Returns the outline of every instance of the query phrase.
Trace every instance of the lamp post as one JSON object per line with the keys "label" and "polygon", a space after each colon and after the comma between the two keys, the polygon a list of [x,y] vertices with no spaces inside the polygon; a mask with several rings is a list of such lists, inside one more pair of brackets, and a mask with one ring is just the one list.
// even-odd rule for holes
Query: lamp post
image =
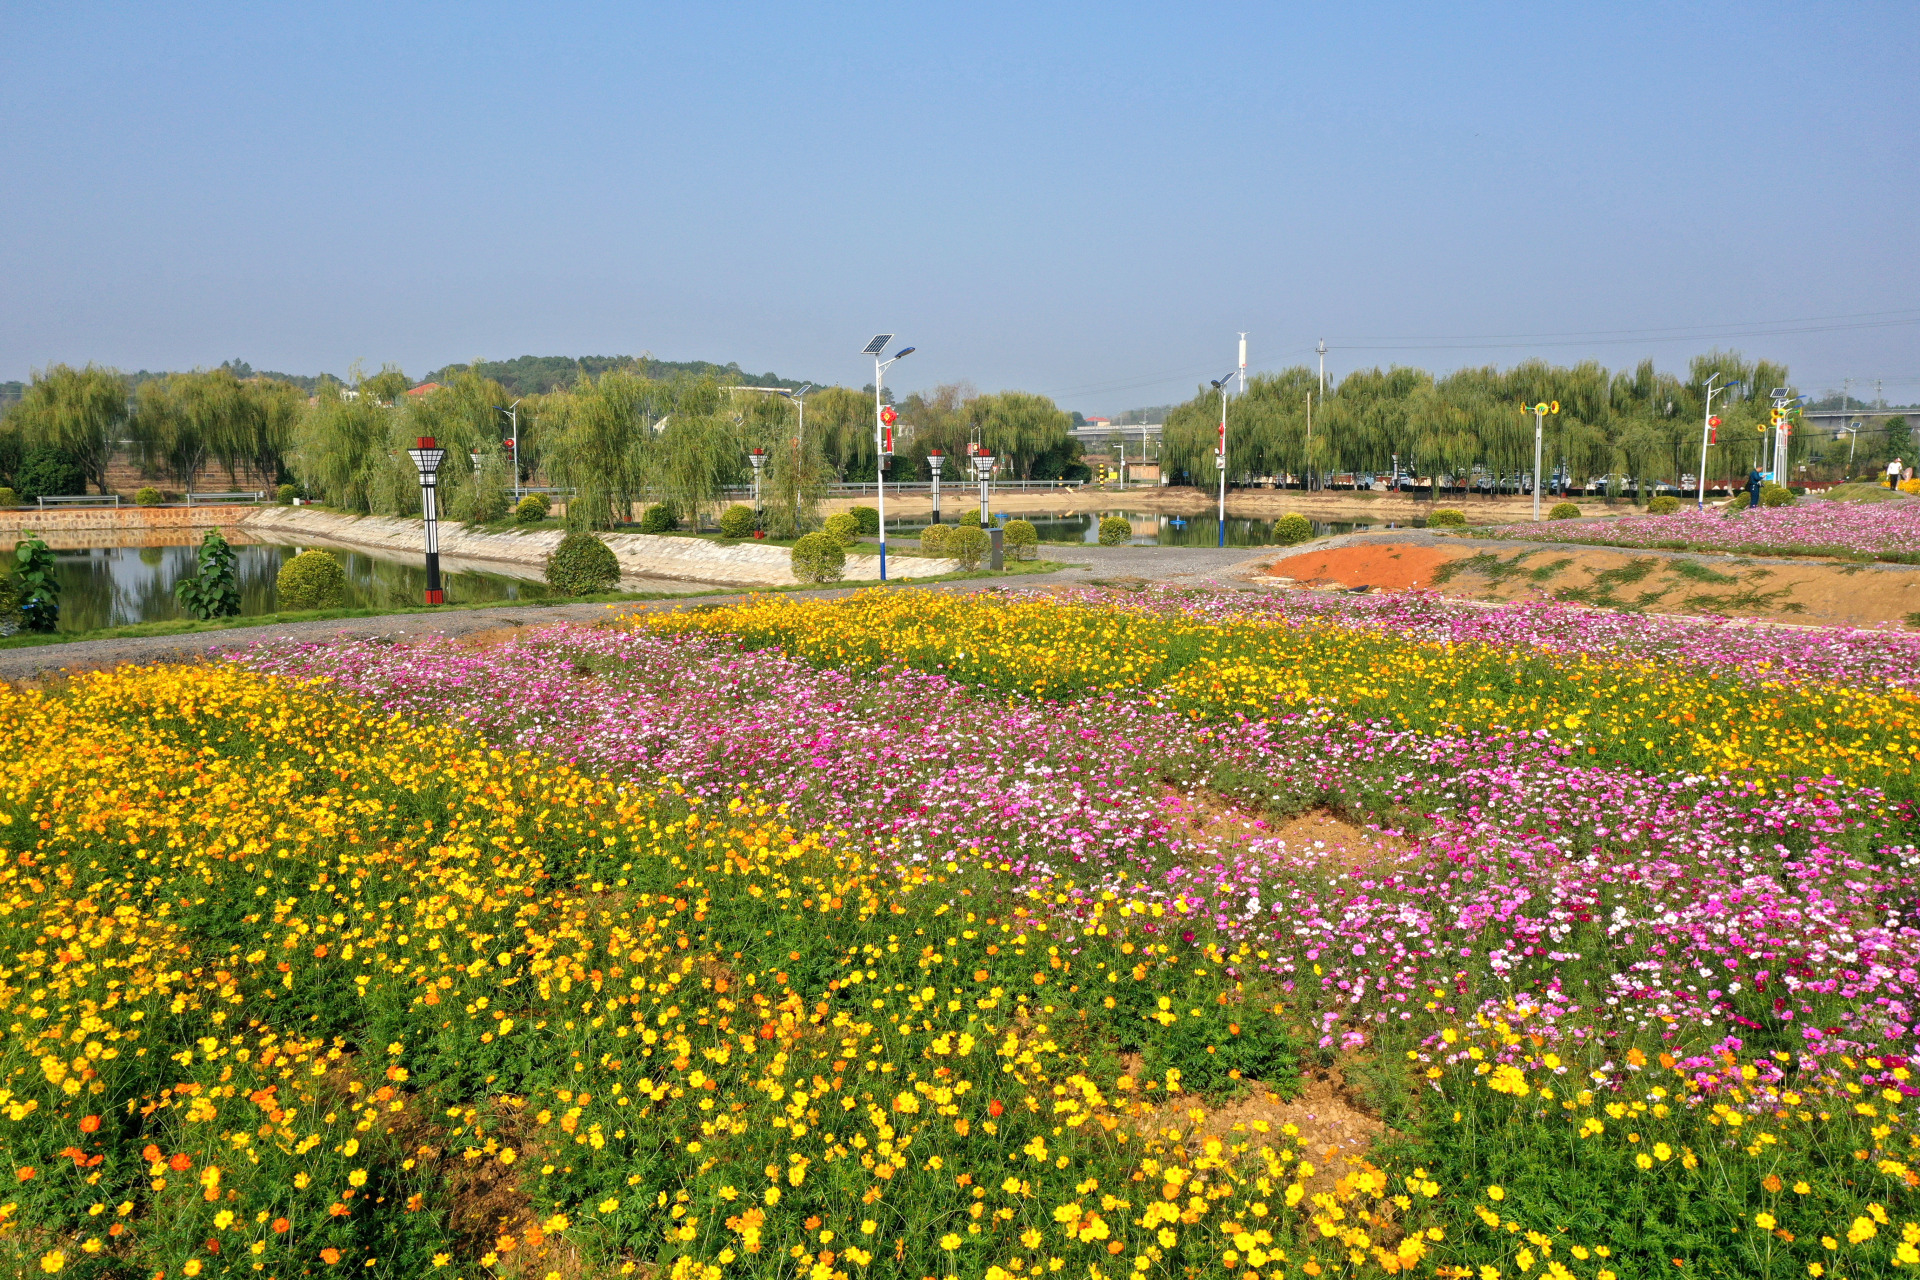
{"label": "lamp post", "polygon": [[983,530],[991,528],[990,503],[990,482],[995,462],[994,455],[983,451],[973,455],[972,461],[979,488],[979,501],[980,523]]}
{"label": "lamp post", "polygon": [[890,334],[878,334],[863,349],[862,354],[872,355],[875,361],[876,465],[876,480],[880,559],[880,578],[883,583],[887,580],[887,554],[883,462],[883,447],[890,442],[889,423],[883,419],[883,379],[886,369],[916,349],[912,347],[903,348],[890,358],[881,360],[884,349],[894,336]]}
{"label": "lamp post", "polygon": [[511,434],[509,448],[511,452],[514,478],[514,493],[516,506],[522,495],[518,448],[518,431],[517,406],[522,400],[517,399],[509,406],[495,406],[496,410],[508,415],[511,423]]}
{"label": "lamp post", "polygon": [[1220,418],[1215,458],[1219,487],[1218,512],[1219,546],[1224,547],[1225,514],[1224,507],[1226,468],[1226,447],[1227,385],[1235,375],[1231,373],[1210,383],[1220,396]]}
{"label": "lamp post", "polygon": [[762,471],[767,459],[764,448],[756,447],[750,451],[749,458],[752,468],[753,500],[756,528],[761,527],[761,514],[762,510],[761,491]]}
{"label": "lamp post", "polygon": [[1706,390],[1706,402],[1703,418],[1703,431],[1697,499],[1697,509],[1704,510],[1704,492],[1706,487],[1707,459],[1708,448],[1713,438],[1714,429],[1719,423],[1712,413],[1712,403],[1715,395],[1728,392],[1744,384],[1738,380],[1716,388],[1713,383],[1721,375],[1717,371],[1709,379]]}
{"label": "lamp post", "polygon": [[424,603],[435,605],[444,603],[439,564],[437,525],[437,471],[444,460],[446,451],[437,446],[434,437],[418,437],[415,448],[408,451],[417,468],[422,494],[425,535],[425,553],[427,580]]}
{"label": "lamp post", "polygon": [[931,523],[937,525],[941,523],[941,469],[944,462],[944,452],[938,448],[929,449],[928,462],[931,474]]}
{"label": "lamp post", "polygon": [[1551,402],[1541,402],[1525,407],[1536,417],[1533,470],[1533,520],[1537,522],[1540,518],[1542,478],[1541,474],[1542,466],[1543,430],[1544,417],[1550,413],[1555,415],[1559,413],[1560,406],[1556,400]]}

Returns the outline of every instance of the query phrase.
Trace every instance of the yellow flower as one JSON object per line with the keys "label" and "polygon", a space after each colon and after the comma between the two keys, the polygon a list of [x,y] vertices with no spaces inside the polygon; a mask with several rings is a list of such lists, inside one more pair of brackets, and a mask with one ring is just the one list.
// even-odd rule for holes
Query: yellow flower
{"label": "yellow flower", "polygon": [[500,1163],[507,1165],[514,1163],[517,1158],[517,1151],[512,1147],[505,1147],[499,1153],[497,1157]]}
{"label": "yellow flower", "polygon": [[939,1244],[942,1249],[951,1252],[956,1250],[962,1245],[962,1237],[954,1233],[949,1233],[940,1238]]}
{"label": "yellow flower", "polygon": [[364,1186],[369,1178],[366,1170],[354,1170],[349,1173],[347,1181],[351,1187],[358,1188]]}
{"label": "yellow flower", "polygon": [[46,1273],[56,1273],[64,1269],[65,1257],[63,1251],[53,1250],[42,1256],[39,1263],[41,1270]]}
{"label": "yellow flower", "polygon": [[1487,1194],[1490,1199],[1497,1202],[1504,1200],[1506,1194],[1504,1188],[1498,1185],[1490,1185],[1487,1189]]}
{"label": "yellow flower", "polygon": [[1776,1225],[1776,1219],[1769,1213],[1763,1211],[1755,1214],[1755,1224],[1763,1230],[1771,1231]]}

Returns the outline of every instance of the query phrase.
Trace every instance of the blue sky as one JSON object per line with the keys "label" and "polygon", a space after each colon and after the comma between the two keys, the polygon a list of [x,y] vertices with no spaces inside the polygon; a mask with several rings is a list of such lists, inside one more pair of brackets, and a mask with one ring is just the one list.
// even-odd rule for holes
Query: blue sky
{"label": "blue sky", "polygon": [[1909,4],[1071,5],[28,5],[7,1],[0,64],[0,379],[57,361],[184,369],[233,357],[295,373],[396,361],[412,374],[471,356],[640,352],[859,385],[872,377],[857,352],[879,330],[919,347],[891,380],[905,390],[952,380],[1046,392],[1087,413],[1180,399],[1232,364],[1237,331],[1247,330],[1255,370],[1304,361],[1325,336],[1331,373],[1395,361],[1440,368],[1524,358],[1682,361],[1717,342],[1788,361],[1803,390],[1883,377],[1890,401],[1920,397],[1920,6]]}

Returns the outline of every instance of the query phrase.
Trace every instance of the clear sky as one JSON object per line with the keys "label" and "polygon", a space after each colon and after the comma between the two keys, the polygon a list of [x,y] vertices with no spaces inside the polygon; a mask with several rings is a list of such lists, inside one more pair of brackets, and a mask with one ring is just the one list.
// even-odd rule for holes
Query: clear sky
{"label": "clear sky", "polygon": [[1248,330],[1254,370],[1304,361],[1325,336],[1331,374],[1392,361],[1439,369],[1540,356],[1677,366],[1717,342],[1788,361],[1803,391],[1885,378],[1888,400],[1920,399],[1920,5],[1901,3],[1336,4],[538,5],[31,4],[0,2],[0,379],[57,361],[184,369],[242,357],[257,367],[308,373],[395,360],[411,374],[478,355],[651,353],[858,385],[872,378],[858,351],[879,330],[919,347],[889,382],[905,390],[953,380],[1042,391],[1089,413],[1182,399],[1232,365],[1237,331]]}

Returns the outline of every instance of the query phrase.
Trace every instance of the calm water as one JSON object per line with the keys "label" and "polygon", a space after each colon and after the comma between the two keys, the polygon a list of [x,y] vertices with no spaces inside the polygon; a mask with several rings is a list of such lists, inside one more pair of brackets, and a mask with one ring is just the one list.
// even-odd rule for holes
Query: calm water
{"label": "calm water", "polygon": [[[175,601],[174,583],[196,572],[198,546],[96,548],[54,552],[61,585],[59,631],[67,632],[185,617]],[[358,551],[327,547],[346,568],[346,607],[389,607],[422,603],[425,586],[424,565],[377,558]],[[304,548],[289,545],[255,544],[234,546],[243,616],[276,612],[275,582],[281,565]],[[543,599],[552,594],[544,582],[489,572],[442,572],[447,603]]]}
{"label": "calm water", "polygon": [[[1041,541],[1098,543],[1098,520],[1112,515],[1127,519],[1133,530],[1133,545],[1219,546],[1219,520],[1213,515],[1184,517],[1125,511],[1105,511],[1072,515],[1009,513],[1003,518],[1025,518],[1033,524]],[[1275,546],[1272,520],[1229,518],[1226,522],[1226,545],[1238,547]],[[1368,521],[1323,522],[1311,521],[1315,537],[1394,527],[1424,527],[1425,520],[1415,520],[1398,526]],[[926,527],[925,517],[908,522],[890,523],[890,527],[911,531]],[[954,508],[948,515],[955,518],[964,508]]]}

